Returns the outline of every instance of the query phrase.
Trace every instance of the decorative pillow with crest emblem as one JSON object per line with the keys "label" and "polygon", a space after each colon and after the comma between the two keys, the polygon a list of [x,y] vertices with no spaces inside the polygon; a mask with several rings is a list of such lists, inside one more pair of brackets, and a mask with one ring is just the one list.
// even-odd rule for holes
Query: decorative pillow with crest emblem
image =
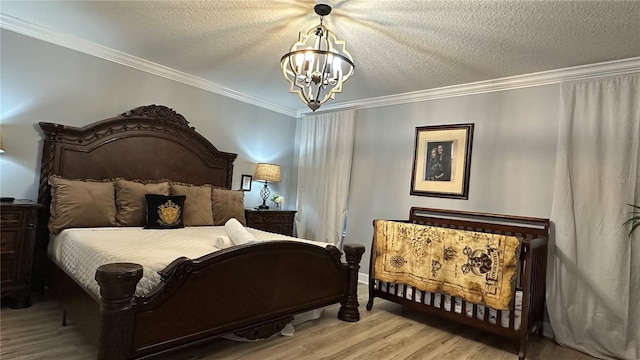
{"label": "decorative pillow with crest emblem", "polygon": [[184,205],[186,197],[185,195],[168,196],[157,194],[145,194],[145,196],[147,203],[146,229],[168,229],[183,228]]}

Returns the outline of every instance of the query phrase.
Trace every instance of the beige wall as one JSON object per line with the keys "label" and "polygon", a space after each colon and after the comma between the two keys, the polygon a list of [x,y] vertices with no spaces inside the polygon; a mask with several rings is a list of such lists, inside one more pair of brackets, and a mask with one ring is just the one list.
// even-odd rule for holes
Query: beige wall
{"label": "beige wall", "polygon": [[[0,74],[1,78],[0,115],[5,151],[0,157],[0,195],[36,200],[42,147],[42,139],[37,122],[53,122],[76,126],[83,126],[94,121],[112,117],[141,105],[157,104],[169,106],[185,117],[195,129],[213,143],[219,150],[238,154],[234,169],[233,189],[239,189],[241,174],[253,174],[255,163],[265,161],[278,163],[282,166],[283,182],[272,185],[272,191],[282,193],[287,200],[286,206],[293,207],[295,203],[296,176],[293,170],[294,139],[296,126],[295,118],[284,115],[95,57],[8,31],[0,31]],[[258,193],[262,184],[254,182],[252,192],[245,195],[245,206],[254,206],[262,202]]]}

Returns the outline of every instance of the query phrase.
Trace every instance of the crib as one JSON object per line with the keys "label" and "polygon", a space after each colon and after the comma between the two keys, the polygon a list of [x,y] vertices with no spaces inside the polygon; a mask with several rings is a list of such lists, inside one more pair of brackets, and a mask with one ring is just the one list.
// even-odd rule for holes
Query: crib
{"label": "crib", "polygon": [[423,291],[406,284],[385,282],[376,278],[374,265],[376,257],[375,235],[372,246],[369,276],[369,297],[366,309],[372,311],[375,296],[428,314],[432,314],[517,341],[519,360],[524,360],[528,335],[537,331],[541,336],[545,299],[545,285],[549,220],[545,219],[459,211],[414,207],[410,209],[409,220],[401,220],[402,222],[455,229],[515,236],[520,239],[520,251],[515,278],[515,289],[509,310],[498,310],[481,305],[469,302],[462,298],[446,294]]}

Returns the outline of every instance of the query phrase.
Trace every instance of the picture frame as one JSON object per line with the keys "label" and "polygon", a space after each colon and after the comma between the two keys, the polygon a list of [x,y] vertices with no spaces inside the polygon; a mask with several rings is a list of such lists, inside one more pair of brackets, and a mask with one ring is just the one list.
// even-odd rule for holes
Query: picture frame
{"label": "picture frame", "polygon": [[445,198],[468,199],[469,184],[474,123],[461,124],[416,127],[415,134],[415,145],[410,195],[425,196]]}
{"label": "picture frame", "polygon": [[251,191],[252,187],[252,179],[253,179],[252,175],[244,174],[242,174],[241,177],[241,182],[240,189],[243,191]]}

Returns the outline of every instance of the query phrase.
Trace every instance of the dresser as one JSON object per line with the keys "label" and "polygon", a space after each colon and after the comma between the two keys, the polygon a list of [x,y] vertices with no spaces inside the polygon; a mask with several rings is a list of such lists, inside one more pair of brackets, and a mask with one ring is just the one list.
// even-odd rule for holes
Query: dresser
{"label": "dresser", "polygon": [[245,215],[247,226],[257,229],[265,231],[277,233],[289,236],[293,236],[294,218],[296,211],[271,209],[267,210],[245,209]]}
{"label": "dresser", "polygon": [[12,297],[11,307],[16,308],[30,307],[31,277],[35,237],[35,228],[38,208],[42,205],[33,202],[22,200],[16,200],[12,202],[0,202],[0,232],[1,236],[0,245],[0,291],[2,297]]}

